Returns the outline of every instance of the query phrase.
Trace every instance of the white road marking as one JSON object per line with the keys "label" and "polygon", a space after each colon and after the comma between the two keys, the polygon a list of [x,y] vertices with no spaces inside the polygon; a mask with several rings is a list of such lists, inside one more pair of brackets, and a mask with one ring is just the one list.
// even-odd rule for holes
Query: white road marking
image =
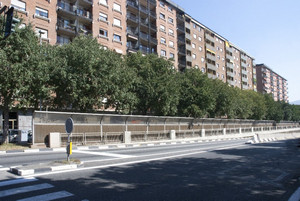
{"label": "white road marking", "polygon": [[47,183],[43,183],[45,184],[40,184],[28,186],[16,188],[11,189],[7,190],[0,191],[0,198],[12,195],[23,193],[34,191],[45,189],[51,188],[55,186],[52,185]]}
{"label": "white road marking", "polygon": [[37,179],[33,177],[27,177],[29,178],[24,178],[11,180],[0,182],[0,187],[12,185],[17,184],[30,182],[35,181],[37,181]]}
{"label": "white road marking", "polygon": [[119,154],[117,154],[105,152],[95,152],[89,151],[77,150],[73,150],[74,153],[80,153],[85,154],[96,155],[107,156],[119,158],[129,158],[134,156]]}
{"label": "white road marking", "polygon": [[[42,176],[56,174],[70,172],[80,171],[96,169],[102,169],[106,168],[122,166],[148,162],[161,160],[165,160],[169,159],[182,157],[192,155],[210,152],[212,150],[207,150],[205,151],[199,151],[191,152],[183,154],[177,154],[177,155],[161,157],[152,159],[148,159],[133,161],[120,163],[105,165],[89,167],[81,168],[70,170],[61,171],[44,173],[36,174],[33,176]],[[221,150],[233,148],[242,147],[248,146],[246,145],[240,145],[240,144],[238,145],[225,147],[213,149],[216,150]]]}
{"label": "white road marking", "polygon": [[289,199],[288,201],[299,201],[300,199],[300,186],[292,195]]}
{"label": "white road marking", "polygon": [[27,198],[18,200],[16,201],[38,201],[42,200],[45,201],[49,201],[57,199],[69,197],[74,195],[66,191],[60,191],[58,192],[57,192],[46,194],[41,195]]}
{"label": "white road marking", "polygon": [[10,168],[0,168],[0,171],[6,171],[10,170]]}

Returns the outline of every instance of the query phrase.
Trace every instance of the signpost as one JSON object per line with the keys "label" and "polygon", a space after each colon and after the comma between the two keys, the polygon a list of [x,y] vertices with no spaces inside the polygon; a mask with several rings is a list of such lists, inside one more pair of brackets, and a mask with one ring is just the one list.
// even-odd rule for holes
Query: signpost
{"label": "signpost", "polygon": [[68,118],[65,123],[65,128],[66,132],[68,135],[67,151],[67,161],[69,161],[69,157],[72,153],[72,142],[70,138],[70,136],[73,130],[74,124],[74,122],[72,118]]}

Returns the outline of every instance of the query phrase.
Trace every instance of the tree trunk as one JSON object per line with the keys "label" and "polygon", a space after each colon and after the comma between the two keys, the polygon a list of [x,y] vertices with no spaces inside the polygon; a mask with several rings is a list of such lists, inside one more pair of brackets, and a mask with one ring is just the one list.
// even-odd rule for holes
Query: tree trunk
{"label": "tree trunk", "polygon": [[4,122],[3,137],[2,142],[6,144],[9,143],[9,134],[8,136],[9,132],[9,108],[5,106],[4,109],[3,113],[4,117]]}

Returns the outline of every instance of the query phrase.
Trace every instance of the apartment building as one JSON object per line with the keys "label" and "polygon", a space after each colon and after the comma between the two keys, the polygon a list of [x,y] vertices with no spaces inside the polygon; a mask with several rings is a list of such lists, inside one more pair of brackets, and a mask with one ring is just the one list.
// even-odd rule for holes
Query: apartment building
{"label": "apartment building", "polygon": [[121,54],[125,54],[140,51],[144,54],[154,53],[173,62],[175,70],[183,71],[188,68],[196,68],[207,74],[211,79],[219,79],[232,86],[247,90],[255,88],[253,81],[253,60],[255,59],[223,37],[199,22],[185,12],[183,8],[169,0],[49,0],[0,0],[0,7],[5,5],[14,6],[17,14],[24,19],[24,24],[31,23],[42,41],[52,44],[62,44],[69,43],[76,36],[80,34],[92,34],[93,37],[97,37],[99,43],[106,48],[112,49]]}
{"label": "apartment building", "polygon": [[273,97],[275,101],[283,101],[288,102],[288,93],[287,80],[281,76],[279,75],[266,65],[264,64],[258,64],[254,67],[256,68],[257,84],[257,91],[261,92],[262,93],[267,93],[272,94]]}

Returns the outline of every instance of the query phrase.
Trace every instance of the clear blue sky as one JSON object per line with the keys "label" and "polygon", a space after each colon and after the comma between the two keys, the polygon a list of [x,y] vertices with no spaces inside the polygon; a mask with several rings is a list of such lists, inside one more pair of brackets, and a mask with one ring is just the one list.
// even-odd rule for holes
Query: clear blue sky
{"label": "clear blue sky", "polygon": [[300,100],[300,0],[209,0],[171,0],[181,7],[190,15],[198,21],[230,41],[237,46],[242,49],[255,58],[255,64],[264,63],[274,71],[283,77],[288,80],[288,93],[290,102]]}

